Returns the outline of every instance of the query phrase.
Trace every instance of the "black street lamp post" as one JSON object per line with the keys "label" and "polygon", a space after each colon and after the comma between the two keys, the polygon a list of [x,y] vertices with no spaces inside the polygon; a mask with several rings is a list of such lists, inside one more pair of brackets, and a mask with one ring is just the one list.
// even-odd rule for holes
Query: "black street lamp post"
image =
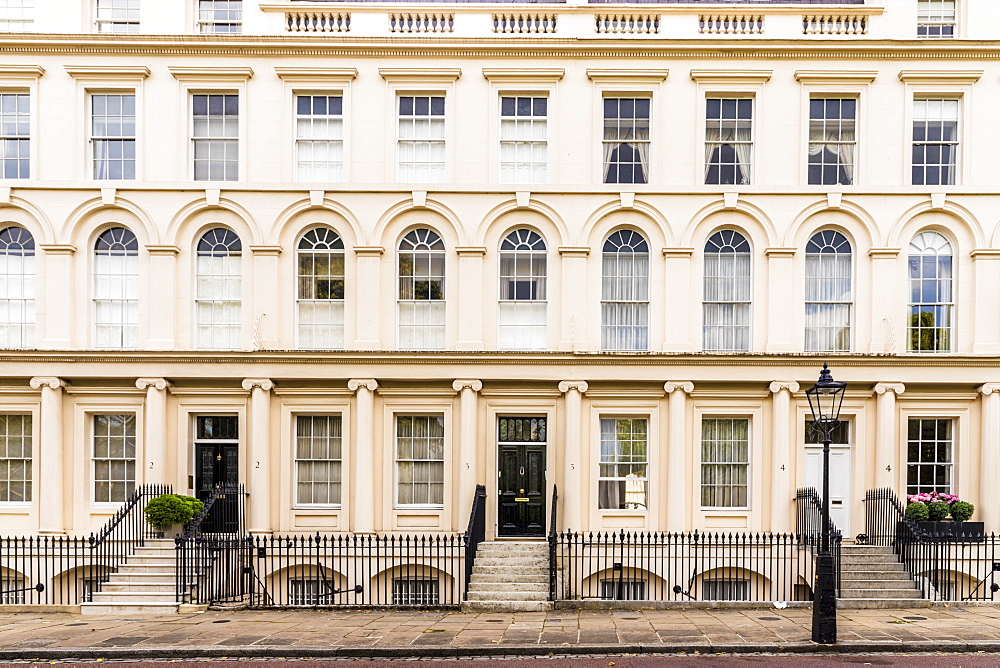
{"label": "black street lamp post", "polygon": [[834,380],[825,362],[819,380],[806,391],[815,426],[823,433],[823,460],[821,510],[822,521],[820,550],[817,559],[813,606],[812,640],[819,644],[835,644],[837,640],[836,593],[834,562],[831,550],[831,535],[829,515],[829,460],[832,430],[838,425],[846,382]]}

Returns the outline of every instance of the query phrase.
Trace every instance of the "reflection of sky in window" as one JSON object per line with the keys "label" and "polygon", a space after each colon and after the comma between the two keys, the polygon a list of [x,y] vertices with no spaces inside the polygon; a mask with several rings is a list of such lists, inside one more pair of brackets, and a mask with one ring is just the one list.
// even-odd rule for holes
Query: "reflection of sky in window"
{"label": "reflection of sky in window", "polygon": [[951,301],[951,270],[952,258],[948,256],[928,256],[923,257],[911,257],[909,261],[910,265],[911,291],[911,303],[934,303]]}

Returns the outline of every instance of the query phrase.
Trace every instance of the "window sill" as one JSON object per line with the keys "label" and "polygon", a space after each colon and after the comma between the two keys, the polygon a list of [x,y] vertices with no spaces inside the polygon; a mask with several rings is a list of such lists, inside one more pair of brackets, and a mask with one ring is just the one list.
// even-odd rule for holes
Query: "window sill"
{"label": "window sill", "polygon": [[291,508],[295,511],[342,511],[342,505],[295,505]]}

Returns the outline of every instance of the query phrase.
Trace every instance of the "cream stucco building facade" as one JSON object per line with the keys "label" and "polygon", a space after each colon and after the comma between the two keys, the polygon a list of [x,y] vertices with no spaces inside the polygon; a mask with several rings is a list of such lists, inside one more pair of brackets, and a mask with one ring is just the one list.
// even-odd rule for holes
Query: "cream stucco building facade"
{"label": "cream stucco building facade", "polygon": [[833,515],[850,536],[864,530],[864,490],[948,491],[974,502],[989,531],[1000,528],[1000,224],[995,109],[1000,102],[1000,11],[991,0],[872,0],[838,3],[482,4],[11,0],[0,3],[0,121],[3,131],[0,412],[6,417],[0,463],[0,532],[84,534],[105,522],[135,484],[166,483],[195,494],[226,478],[247,485],[249,530],[263,533],[453,531],[465,528],[476,484],[487,485],[487,534],[542,534],[547,528],[552,486],[559,485],[559,529],[792,530],[796,487],[817,484],[818,457],[808,438],[805,394],[825,360],[849,387],[834,456]]}

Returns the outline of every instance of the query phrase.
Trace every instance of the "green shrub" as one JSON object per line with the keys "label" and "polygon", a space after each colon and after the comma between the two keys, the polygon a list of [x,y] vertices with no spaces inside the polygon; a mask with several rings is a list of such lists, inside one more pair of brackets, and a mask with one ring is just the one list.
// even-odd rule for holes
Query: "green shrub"
{"label": "green shrub", "polygon": [[905,516],[914,521],[926,521],[928,518],[928,509],[926,504],[919,502],[914,502],[908,504],[905,510]]}
{"label": "green shrub", "polygon": [[186,524],[202,511],[203,507],[202,502],[192,497],[181,495],[166,494],[152,498],[145,507],[144,513],[148,522],[155,528],[162,531],[176,524]]}
{"label": "green shrub", "polygon": [[946,519],[950,512],[950,508],[949,504],[943,501],[935,501],[927,504],[928,512],[928,519],[931,521],[942,521]]}
{"label": "green shrub", "polygon": [[975,508],[973,504],[963,501],[957,501],[951,504],[951,517],[957,522],[964,522],[969,520],[973,515]]}

